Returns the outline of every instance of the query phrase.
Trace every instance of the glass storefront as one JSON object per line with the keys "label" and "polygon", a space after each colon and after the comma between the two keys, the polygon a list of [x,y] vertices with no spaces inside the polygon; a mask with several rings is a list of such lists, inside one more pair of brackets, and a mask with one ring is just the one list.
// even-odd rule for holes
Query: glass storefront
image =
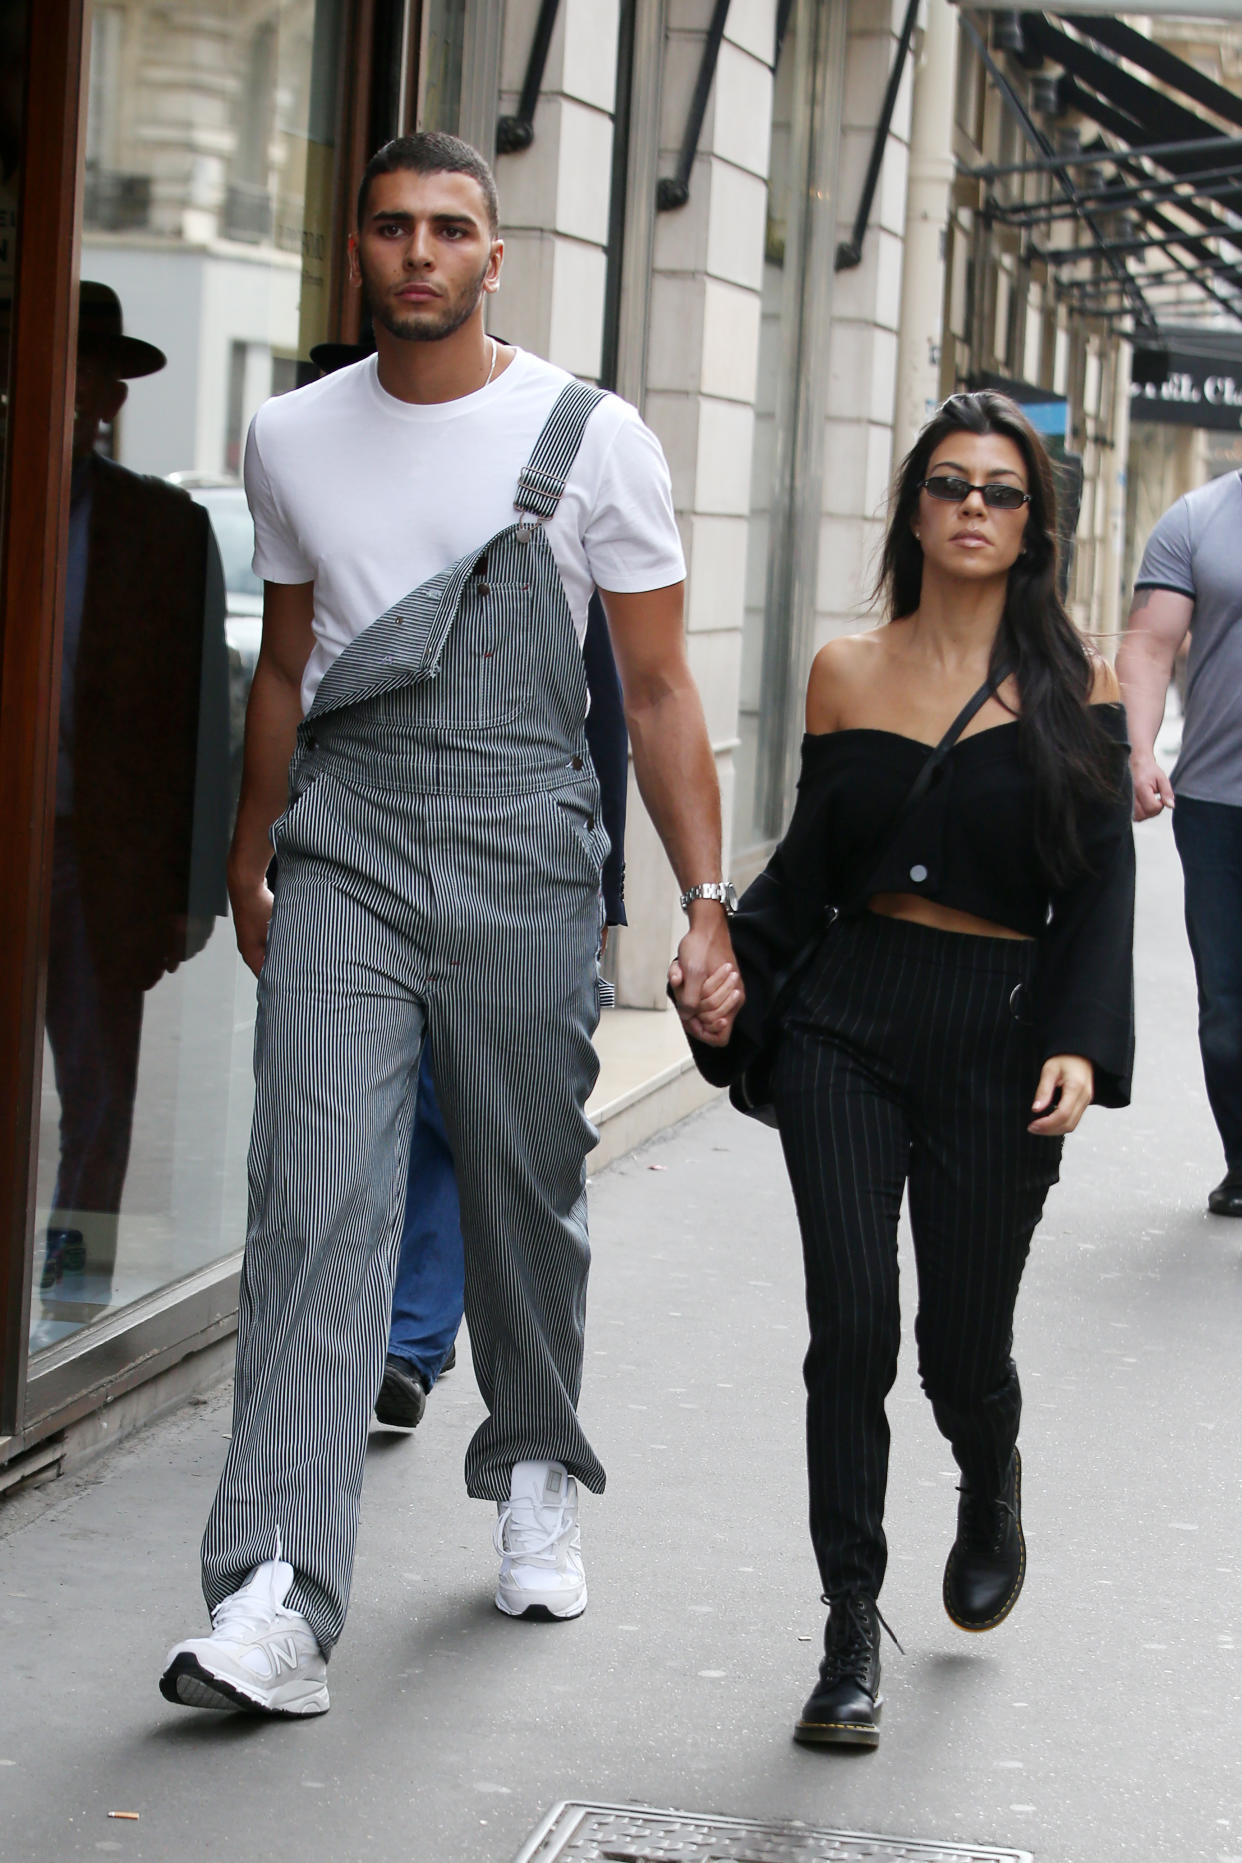
{"label": "glass storefront", "polygon": [[333,263],[339,244],[336,136],[344,68],[345,0],[276,0],[239,9],[231,0],[103,0],[94,7],[86,110],[78,348],[59,721],[54,740],[56,794],[30,1345],[32,1371],[78,1344],[78,1334],[236,1252],[243,1238],[255,981],[236,956],[223,871],[239,775],[244,705],[259,644],[261,594],[249,566],[252,538],[239,472],[246,428],[259,403],[305,377],[311,347],[332,333]]}
{"label": "glass storefront", "polygon": [[28,0],[0,0],[0,527],[3,523],[7,500],[3,497],[7,462],[7,425],[13,294],[16,270],[18,197],[23,139],[23,81]]}

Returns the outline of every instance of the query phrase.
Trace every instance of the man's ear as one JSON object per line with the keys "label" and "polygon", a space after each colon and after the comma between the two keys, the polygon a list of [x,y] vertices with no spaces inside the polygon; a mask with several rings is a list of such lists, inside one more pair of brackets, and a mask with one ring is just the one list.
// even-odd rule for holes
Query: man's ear
{"label": "man's ear", "polygon": [[350,234],[347,239],[348,271],[348,283],[355,288],[361,285],[361,271],[358,256],[358,240],[356,234]]}
{"label": "man's ear", "polygon": [[484,278],[483,288],[485,292],[494,293],[499,290],[500,276],[504,254],[504,242],[502,237],[492,241],[489,269]]}

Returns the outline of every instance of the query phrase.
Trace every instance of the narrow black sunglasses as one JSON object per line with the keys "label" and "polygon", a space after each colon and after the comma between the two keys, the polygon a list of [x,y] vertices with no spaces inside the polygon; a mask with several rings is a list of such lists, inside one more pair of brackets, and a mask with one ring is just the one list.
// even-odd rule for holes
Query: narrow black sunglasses
{"label": "narrow black sunglasses", "polygon": [[997,482],[974,484],[957,475],[938,475],[921,480],[919,488],[937,500],[959,504],[965,501],[972,491],[978,491],[988,507],[1006,510],[1016,510],[1030,501],[1030,494],[1013,485]]}

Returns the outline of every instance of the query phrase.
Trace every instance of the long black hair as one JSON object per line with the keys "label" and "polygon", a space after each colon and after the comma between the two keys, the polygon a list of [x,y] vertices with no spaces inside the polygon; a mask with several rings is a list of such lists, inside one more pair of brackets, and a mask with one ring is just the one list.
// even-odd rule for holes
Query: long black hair
{"label": "long black hair", "polygon": [[1093,659],[1059,597],[1055,483],[1051,460],[1039,436],[1015,403],[996,392],[984,390],[950,396],[927,422],[901,466],[894,484],[877,588],[893,621],[916,612],[921,598],[923,555],[913,531],[921,485],[934,450],[952,433],[997,434],[1011,440],[1023,456],[1030,499],[1021,553],[1008,572],[1004,610],[992,651],[990,670],[997,673],[1006,662],[1015,670],[1020,698],[1019,743],[1036,791],[1036,850],[1051,882],[1064,883],[1083,864],[1078,807],[1116,794],[1116,748],[1089,704],[1093,683]]}

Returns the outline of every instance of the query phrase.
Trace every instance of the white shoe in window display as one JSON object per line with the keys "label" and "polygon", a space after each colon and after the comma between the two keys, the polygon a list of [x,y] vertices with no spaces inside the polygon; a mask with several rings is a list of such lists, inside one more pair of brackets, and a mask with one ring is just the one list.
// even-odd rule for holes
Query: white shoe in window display
{"label": "white shoe in window display", "polygon": [[260,1565],[239,1590],[225,1599],[212,1613],[213,1628],[210,1636],[183,1641],[170,1650],[159,1688],[166,1699],[180,1705],[219,1710],[247,1710],[281,1716],[324,1714],[329,1708],[325,1659],[307,1619],[283,1605],[294,1578],[293,1566],[280,1559]]}
{"label": "white shoe in window display", "polygon": [[500,1504],[493,1542],[502,1559],[495,1604],[507,1615],[567,1619],[580,1615],[587,1605],[587,1589],[583,1566],[577,1512],[577,1484],[560,1462],[526,1461],[513,1466],[509,1501]]}

